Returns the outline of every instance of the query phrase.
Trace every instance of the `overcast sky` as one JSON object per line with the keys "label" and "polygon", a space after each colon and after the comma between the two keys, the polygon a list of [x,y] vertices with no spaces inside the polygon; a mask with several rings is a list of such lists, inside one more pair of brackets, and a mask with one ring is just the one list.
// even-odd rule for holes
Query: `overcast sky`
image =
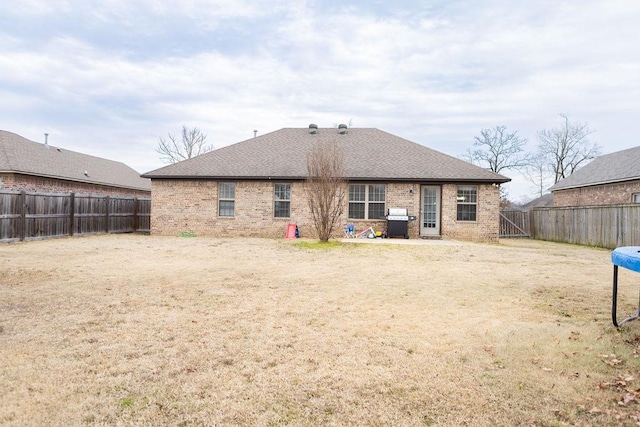
{"label": "overcast sky", "polygon": [[[537,145],[536,131],[562,125],[560,112],[596,131],[590,138],[608,153],[640,145],[635,132],[640,113],[640,2],[629,0],[532,1],[514,2],[510,0],[432,1],[236,0],[23,0],[0,6],[0,128],[42,143],[46,131],[51,145],[123,162],[142,173],[164,166],[155,150],[159,137],[179,133],[182,125],[200,128],[217,149],[230,144],[285,127],[304,127],[313,122],[324,128],[351,121],[352,127],[375,127],[459,158],[471,146],[481,129],[504,125],[530,140],[527,145],[533,152]],[[515,181],[507,186],[514,200],[535,195],[535,188],[513,172],[507,173]]]}

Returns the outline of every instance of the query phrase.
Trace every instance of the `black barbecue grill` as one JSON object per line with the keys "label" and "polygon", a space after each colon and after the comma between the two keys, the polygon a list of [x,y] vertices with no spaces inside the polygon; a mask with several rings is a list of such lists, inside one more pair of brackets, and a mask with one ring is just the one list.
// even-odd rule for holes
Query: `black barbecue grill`
{"label": "black barbecue grill", "polygon": [[387,221],[387,237],[397,236],[401,236],[407,239],[409,238],[408,229],[408,222],[416,219],[416,216],[409,216],[407,208],[389,208],[387,215],[385,218]]}

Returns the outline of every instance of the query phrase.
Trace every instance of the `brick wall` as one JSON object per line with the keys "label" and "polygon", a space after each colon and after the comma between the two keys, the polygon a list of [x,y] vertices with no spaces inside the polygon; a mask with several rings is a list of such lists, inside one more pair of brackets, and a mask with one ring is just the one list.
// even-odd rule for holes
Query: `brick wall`
{"label": "brick wall", "polygon": [[150,197],[151,193],[148,191],[128,189],[98,185],[48,178],[17,174],[0,174],[0,190],[32,191],[43,192],[60,192],[67,193],[71,192],[78,193],[98,194],[114,196],[141,197]]}
{"label": "brick wall", "polygon": [[[239,236],[284,238],[288,222],[296,222],[302,237],[317,238],[312,224],[303,182],[291,182],[291,218],[273,218],[274,182],[236,182],[235,193],[235,217],[218,217],[218,183],[214,181],[166,180],[152,180],[151,233],[159,235],[179,235],[183,233],[193,233],[197,235],[226,237]],[[441,233],[443,238],[477,241],[498,241],[499,190],[489,185],[478,186],[478,222],[460,222],[456,220],[456,207],[457,185],[446,184],[442,186],[442,210]],[[391,183],[386,185],[386,207],[408,208],[410,214],[418,217],[417,221],[410,222],[409,233],[411,238],[418,238],[420,231],[420,184]],[[386,220],[348,220],[346,202],[343,217],[334,235],[340,238],[343,234],[343,227],[349,223],[354,223],[358,232],[370,226],[379,232],[386,229]]]}
{"label": "brick wall", "polygon": [[553,206],[579,206],[602,205],[633,203],[633,193],[640,193],[640,181],[630,181],[624,183],[604,185],[563,190],[558,190],[553,192]]}
{"label": "brick wall", "polygon": [[477,221],[457,221],[457,196],[458,184],[447,184],[442,186],[442,213],[441,226],[443,237],[451,239],[485,242],[497,242],[499,235],[499,187],[495,187],[491,185],[478,185],[477,206]]}

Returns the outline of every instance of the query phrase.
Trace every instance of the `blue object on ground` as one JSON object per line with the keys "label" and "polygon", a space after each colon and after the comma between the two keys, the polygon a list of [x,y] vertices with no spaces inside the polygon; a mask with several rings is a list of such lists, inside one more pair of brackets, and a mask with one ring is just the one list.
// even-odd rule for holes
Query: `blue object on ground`
{"label": "blue object on ground", "polygon": [[629,317],[619,322],[617,320],[617,300],[618,278],[618,268],[622,267],[636,272],[640,272],[640,246],[628,246],[616,248],[612,253],[611,259],[614,266],[613,273],[613,285],[612,308],[612,319],[614,326],[619,327],[628,321],[640,318],[640,299],[639,297],[638,309],[635,315]]}
{"label": "blue object on ground", "polygon": [[629,246],[625,247],[620,247],[616,249],[612,252],[611,258],[613,264],[626,268],[633,271],[640,272],[640,246]]}

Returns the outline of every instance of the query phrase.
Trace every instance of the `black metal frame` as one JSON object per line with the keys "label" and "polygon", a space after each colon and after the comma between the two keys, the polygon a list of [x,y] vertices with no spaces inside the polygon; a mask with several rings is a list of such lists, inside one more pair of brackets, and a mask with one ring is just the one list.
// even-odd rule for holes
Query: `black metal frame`
{"label": "black metal frame", "polygon": [[387,237],[396,236],[401,236],[407,239],[409,238],[408,231],[408,220],[387,220]]}
{"label": "black metal frame", "polygon": [[612,309],[612,320],[615,327],[620,327],[626,322],[640,318],[640,295],[639,297],[638,310],[635,315],[626,318],[619,323],[617,321],[617,301],[618,279],[618,270],[619,266],[614,264],[613,275],[613,286]]}

